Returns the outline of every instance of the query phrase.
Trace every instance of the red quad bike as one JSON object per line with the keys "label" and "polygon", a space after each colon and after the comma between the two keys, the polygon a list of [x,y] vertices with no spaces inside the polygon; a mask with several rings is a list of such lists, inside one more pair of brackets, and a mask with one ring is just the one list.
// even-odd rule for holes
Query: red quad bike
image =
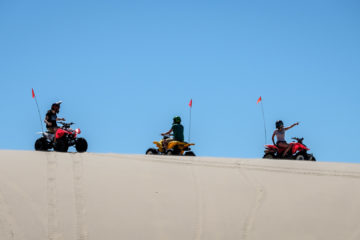
{"label": "red quad bike", "polygon": [[[52,148],[56,151],[61,152],[67,152],[70,146],[75,146],[77,152],[86,152],[88,146],[87,141],[83,138],[78,138],[77,135],[81,133],[80,129],[78,128],[74,130],[69,127],[75,123],[69,123],[59,122],[62,126],[58,128],[55,134],[53,134],[46,132],[42,132],[42,137],[36,140],[35,145],[35,150],[40,151],[46,151]],[[56,139],[56,143],[54,143],[54,136]]]}
{"label": "red quad bike", "polygon": [[314,158],[313,154],[307,153],[308,150],[310,150],[307,146],[303,144],[303,142],[304,138],[291,138],[297,141],[296,142],[292,142],[290,143],[291,147],[287,155],[288,156],[282,157],[283,152],[287,149],[285,148],[279,148],[278,146],[274,145],[265,145],[265,153],[263,157],[263,158],[268,159],[288,159],[301,160],[316,161],[315,156]]}

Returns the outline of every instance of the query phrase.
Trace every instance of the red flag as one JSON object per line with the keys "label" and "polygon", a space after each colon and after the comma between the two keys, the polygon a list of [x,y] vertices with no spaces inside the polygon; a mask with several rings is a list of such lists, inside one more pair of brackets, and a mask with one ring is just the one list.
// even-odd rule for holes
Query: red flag
{"label": "red flag", "polygon": [[262,101],[261,95],[257,101],[257,104]]}
{"label": "red flag", "polygon": [[33,87],[32,90],[32,98],[35,98],[35,95]]}
{"label": "red flag", "polygon": [[189,103],[189,106],[192,107],[192,98]]}

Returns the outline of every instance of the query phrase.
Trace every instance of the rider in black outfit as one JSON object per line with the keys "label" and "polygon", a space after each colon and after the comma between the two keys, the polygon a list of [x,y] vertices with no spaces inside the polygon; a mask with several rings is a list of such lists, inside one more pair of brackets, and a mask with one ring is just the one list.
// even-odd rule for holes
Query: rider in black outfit
{"label": "rider in black outfit", "polygon": [[49,133],[55,133],[58,128],[57,121],[65,121],[65,119],[63,118],[59,118],[57,117],[57,113],[59,113],[60,105],[62,103],[61,101],[52,104],[51,108],[46,114],[44,122],[46,123],[46,127]]}

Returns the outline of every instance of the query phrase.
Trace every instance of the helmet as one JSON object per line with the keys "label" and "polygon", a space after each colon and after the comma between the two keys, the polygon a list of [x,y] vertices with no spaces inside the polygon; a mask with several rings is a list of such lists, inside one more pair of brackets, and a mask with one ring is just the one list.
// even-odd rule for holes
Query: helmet
{"label": "helmet", "polygon": [[60,105],[62,102],[63,101],[59,101],[57,102],[52,104],[51,109],[51,110],[55,110],[57,112],[55,113],[59,113]]}
{"label": "helmet", "polygon": [[181,118],[179,116],[175,116],[173,119],[173,123],[176,124],[174,123],[178,124],[181,123]]}
{"label": "helmet", "polygon": [[278,120],[277,122],[276,120],[276,128],[279,129],[280,127],[284,127],[282,126],[284,125],[282,120]]}

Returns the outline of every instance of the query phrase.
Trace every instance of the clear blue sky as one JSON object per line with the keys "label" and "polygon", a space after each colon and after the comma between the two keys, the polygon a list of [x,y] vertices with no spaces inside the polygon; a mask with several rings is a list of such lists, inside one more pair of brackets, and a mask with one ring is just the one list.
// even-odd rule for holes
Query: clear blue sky
{"label": "clear blue sky", "polygon": [[260,105],[255,104],[259,96],[263,96],[268,138],[269,143],[276,119],[282,119],[286,125],[299,121],[300,125],[286,133],[288,141],[294,136],[305,137],[305,142],[320,161],[360,162],[359,152],[360,120],[360,2],[343,0],[267,1],[84,1],[0,1],[0,96],[1,126],[0,149],[32,149],[40,127],[36,105],[31,96],[31,88],[35,89],[42,114],[49,108],[53,101],[64,100],[59,116],[75,122],[88,140],[90,152],[144,153],[154,140],[160,139],[160,133],[169,130],[173,115],[182,115],[187,139],[189,122],[189,99],[193,98],[193,117],[191,138],[196,144],[194,151],[201,156],[217,156],[254,158],[263,156],[264,131]]}

